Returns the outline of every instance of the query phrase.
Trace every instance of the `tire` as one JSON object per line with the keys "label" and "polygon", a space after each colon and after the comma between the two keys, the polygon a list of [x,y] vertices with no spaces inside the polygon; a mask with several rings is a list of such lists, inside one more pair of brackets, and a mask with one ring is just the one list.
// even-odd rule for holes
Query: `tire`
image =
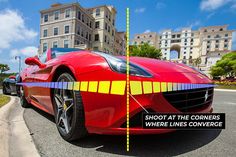
{"label": "tire", "polygon": [[7,95],[6,94],[6,90],[4,85],[3,84],[3,88],[2,91],[3,89],[3,94]]}
{"label": "tire", "polygon": [[[66,90],[62,89],[52,89],[53,91],[53,103],[56,126],[60,134],[63,139],[70,142],[74,140],[80,139],[86,136],[87,134],[87,130],[85,126],[85,117],[81,94],[79,91]],[[57,82],[73,82],[76,80],[68,73],[63,73],[58,77]]]}
{"label": "tire", "polygon": [[24,91],[23,86],[19,86],[20,91],[19,96],[20,94],[19,98],[20,96],[20,103],[23,108],[27,108],[31,106],[30,105],[27,100],[26,100]]}
{"label": "tire", "polygon": [[12,94],[11,93],[7,92],[7,90],[4,84],[3,87],[3,94],[8,95]]}

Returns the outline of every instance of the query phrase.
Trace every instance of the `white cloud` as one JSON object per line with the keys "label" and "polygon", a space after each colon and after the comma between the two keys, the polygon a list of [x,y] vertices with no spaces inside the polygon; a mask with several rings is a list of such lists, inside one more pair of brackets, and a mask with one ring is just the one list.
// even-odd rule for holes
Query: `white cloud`
{"label": "white cloud", "polygon": [[232,37],[232,50],[236,50],[236,32],[233,32]]}
{"label": "white cloud", "polygon": [[201,25],[201,21],[197,20],[193,22],[188,25],[187,27],[194,28],[192,27],[196,27],[200,25]]}
{"label": "white cloud", "polygon": [[215,10],[225,5],[230,2],[235,1],[233,0],[202,0],[200,4],[200,9],[204,11],[210,11]]}
{"label": "white cloud", "polygon": [[156,9],[160,10],[161,9],[165,8],[166,6],[166,4],[161,2],[158,2],[156,5]]}
{"label": "white cloud", "polygon": [[30,40],[34,39],[37,35],[37,34],[38,33],[31,29],[29,29],[26,27],[24,19],[20,13],[14,10],[13,10],[5,9],[7,10],[0,11],[0,33],[1,31],[0,40],[0,50],[3,49],[10,48],[12,43],[16,42]]}
{"label": "white cloud", "polygon": [[145,12],[146,8],[136,8],[135,11],[135,13],[141,13]]}
{"label": "white cloud", "polygon": [[235,4],[234,3],[231,7],[231,9],[236,9],[236,1]]}
{"label": "white cloud", "polygon": [[21,49],[14,49],[10,51],[10,55],[13,57],[18,55],[22,56],[23,55],[27,57],[32,56],[33,56],[37,55],[38,51],[38,48],[33,46],[29,46]]}
{"label": "white cloud", "polygon": [[213,12],[207,15],[207,19],[209,19],[217,13]]}
{"label": "white cloud", "polygon": [[148,29],[144,31],[144,33],[148,33],[151,32],[150,29]]}

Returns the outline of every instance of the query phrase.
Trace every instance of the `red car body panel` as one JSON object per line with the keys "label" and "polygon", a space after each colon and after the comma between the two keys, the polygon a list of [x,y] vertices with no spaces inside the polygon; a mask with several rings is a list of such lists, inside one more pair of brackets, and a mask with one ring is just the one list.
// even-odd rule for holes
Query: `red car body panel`
{"label": "red car body panel", "polygon": [[[77,81],[100,81],[126,80],[126,74],[123,74],[112,71],[107,62],[103,57],[89,51],[71,52],[53,59],[51,59],[51,50],[48,50],[47,55],[47,60],[45,68],[40,68],[35,65],[28,66],[21,74],[22,82],[52,82],[54,76],[57,72],[57,68],[64,66],[70,69]],[[89,133],[106,134],[126,134],[126,128],[122,128],[121,126],[126,120],[126,95],[114,95],[97,93],[81,92],[85,115],[85,125]],[[179,64],[152,59],[137,57],[130,57],[130,61],[142,67],[154,76],[150,78],[139,77],[130,75],[130,80],[147,81],[190,83],[196,83],[207,84],[212,83],[210,79],[188,67],[182,64]],[[24,86],[25,94],[28,102],[29,102],[38,108],[50,114],[54,114],[51,97],[50,88],[32,87]],[[180,112],[175,108],[164,98],[162,93],[158,93],[154,94],[136,95],[135,98],[146,108],[150,108],[156,112],[171,112],[175,113]],[[130,134],[143,134],[162,133],[174,131],[170,129],[144,129],[141,127],[130,128]],[[133,99],[130,99],[130,118],[143,110]],[[192,111],[194,112],[212,112],[212,106],[210,105],[206,108]]]}

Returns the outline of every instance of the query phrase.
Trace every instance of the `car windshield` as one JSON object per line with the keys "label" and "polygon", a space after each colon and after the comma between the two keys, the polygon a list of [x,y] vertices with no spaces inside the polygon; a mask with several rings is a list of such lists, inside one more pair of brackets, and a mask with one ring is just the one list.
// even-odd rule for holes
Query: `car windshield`
{"label": "car windshield", "polygon": [[56,58],[57,57],[63,55],[67,53],[76,51],[80,51],[82,49],[72,48],[52,48],[51,50],[51,54],[52,58]]}

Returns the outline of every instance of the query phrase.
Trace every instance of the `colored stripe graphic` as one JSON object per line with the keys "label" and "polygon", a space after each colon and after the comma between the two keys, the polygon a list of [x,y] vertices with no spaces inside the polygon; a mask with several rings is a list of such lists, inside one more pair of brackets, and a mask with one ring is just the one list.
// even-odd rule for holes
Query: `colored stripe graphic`
{"label": "colored stripe graphic", "polygon": [[[121,95],[125,95],[126,93],[126,81],[122,80],[116,80],[114,81],[90,81],[68,82],[35,82],[17,83],[17,85],[20,85],[30,87],[52,88],[59,89],[71,90],[78,91],[87,92],[104,94]],[[168,92],[186,90],[190,90],[202,88],[209,88],[217,86],[213,84],[196,84],[184,83],[166,82],[138,81],[134,81],[130,80],[129,82],[130,90],[130,94],[133,95],[151,94],[155,93]]]}

